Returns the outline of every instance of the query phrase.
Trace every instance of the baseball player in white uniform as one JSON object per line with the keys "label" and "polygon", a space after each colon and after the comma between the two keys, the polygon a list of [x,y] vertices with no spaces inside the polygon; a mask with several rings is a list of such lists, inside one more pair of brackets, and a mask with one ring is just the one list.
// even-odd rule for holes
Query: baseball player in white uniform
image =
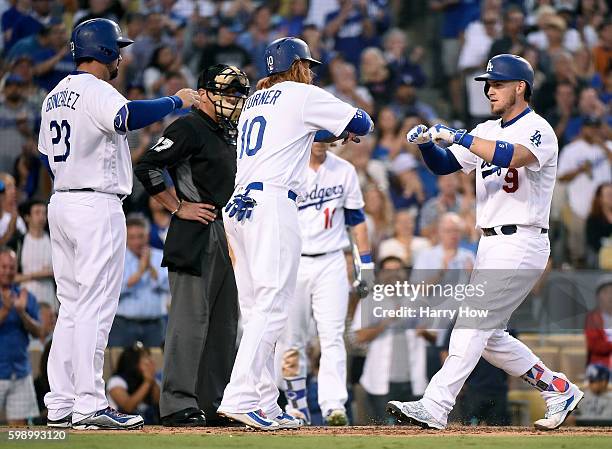
{"label": "baseball player in white uniform", "polygon": [[[422,125],[415,126],[406,136],[409,142],[418,144],[427,165],[436,174],[443,175],[459,170],[469,173],[476,169],[477,225],[483,232],[479,245],[471,283],[475,285],[497,280],[495,289],[487,289],[483,302],[491,310],[506,309],[505,322],[532,289],[540,274],[544,271],[550,252],[548,233],[550,207],[556,174],[558,146],[554,131],[544,119],[529,108],[528,102],[533,87],[534,71],[524,58],[504,53],[491,59],[484,74],[474,79],[485,81],[485,94],[490,101],[492,114],[502,117],[479,124],[471,133],[437,124],[429,129]],[[401,422],[411,422],[426,428],[445,429],[447,418],[465,381],[481,357],[513,376],[519,376],[539,390],[547,406],[545,417],[535,422],[535,427],[542,430],[551,430],[560,426],[583,397],[583,392],[561,373],[553,372],[526,346],[502,329],[479,328],[475,325],[463,326],[459,319],[450,339],[449,355],[440,371],[433,377],[421,400],[414,402],[389,401],[387,411]]]}
{"label": "baseball player in white uniform", "polygon": [[133,43],[122,36],[118,25],[108,19],[92,19],[81,24],[72,32],[71,47],[77,69],[62,80],[45,98],[41,112],[41,124],[38,147],[43,162],[54,179],[54,190],[48,210],[54,275],[60,307],[48,364],[48,373],[51,390],[45,397],[49,426],[82,429],[133,429],[143,427],[143,417],[119,413],[108,406],[102,374],[105,348],[119,299],[126,247],[126,228],[121,199],[130,193],[132,188],[132,166],[126,135],[127,129],[138,129],[159,120],[179,107],[187,107],[199,101],[196,91],[184,89],[175,96],[130,103],[107,82],[116,76],[121,58],[119,49]]}
{"label": "baseball player in white uniform", "polygon": [[299,426],[300,422],[282,411],[277,403],[279,391],[274,381],[274,348],[286,324],[289,305],[293,299],[302,244],[298,219],[297,196],[303,190],[311,146],[318,130],[326,130],[334,136],[350,133],[348,138],[369,133],[373,123],[366,113],[345,103],[323,90],[310,84],[312,80],[311,64],[319,64],[311,56],[308,46],[298,38],[282,38],[270,43],[265,53],[268,76],[258,82],[258,91],[246,100],[238,125],[237,172],[234,196],[224,211],[224,222],[229,242],[235,256],[235,273],[244,328],[230,382],[226,388],[218,413],[258,429],[269,430]]}
{"label": "baseball player in white uniform", "polygon": [[295,295],[289,309],[288,325],[283,338],[286,349],[283,355],[282,374],[286,384],[287,411],[310,423],[310,418],[306,401],[306,382],[307,366],[306,347],[313,317],[319,338],[321,354],[318,376],[318,402],[327,425],[347,425],[348,421],[344,403],[348,398],[346,386],[346,350],[344,342],[344,333],[348,304],[349,285],[343,249],[350,245],[345,226],[350,226],[360,257],[361,271],[369,270],[373,274],[373,266],[363,208],[364,202],[355,168],[347,161],[328,151],[326,143],[313,143],[304,196],[298,203],[298,216],[302,239],[302,248],[298,271]]}

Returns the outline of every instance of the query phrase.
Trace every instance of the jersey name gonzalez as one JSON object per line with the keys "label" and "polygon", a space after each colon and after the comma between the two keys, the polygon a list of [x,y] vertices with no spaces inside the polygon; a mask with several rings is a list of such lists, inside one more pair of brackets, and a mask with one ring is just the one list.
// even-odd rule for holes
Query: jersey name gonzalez
{"label": "jersey name gonzalez", "polygon": [[71,90],[66,89],[56,93],[48,97],[45,102],[46,106],[45,112],[48,112],[52,109],[60,107],[66,107],[76,111],[75,106],[80,97],[80,94]]}
{"label": "jersey name gonzalez", "polygon": [[116,119],[126,120],[116,113],[129,102],[121,94],[108,83],[86,72],[76,72],[65,77],[46,97],[41,108],[41,125],[38,148],[41,153],[47,155],[50,167],[54,175],[54,189],[59,191],[73,189],[92,189],[100,192],[126,195],[131,193],[132,185],[132,170],[131,157],[125,133],[117,132]]}

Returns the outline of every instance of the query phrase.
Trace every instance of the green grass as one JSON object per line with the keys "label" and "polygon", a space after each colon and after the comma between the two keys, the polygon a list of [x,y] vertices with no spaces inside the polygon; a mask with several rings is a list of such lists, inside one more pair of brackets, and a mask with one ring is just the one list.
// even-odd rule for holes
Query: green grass
{"label": "green grass", "polygon": [[363,436],[287,436],[258,434],[246,435],[166,434],[162,435],[130,434],[111,435],[107,434],[89,435],[69,435],[68,440],[63,442],[14,442],[0,441],[0,448],[29,448],[44,447],[50,449],[68,448],[73,449],[168,449],[191,448],[222,449],[396,449],[404,448],[437,449],[476,448],[489,449],[507,448],[516,449],[570,449],[574,448],[587,449],[610,449],[612,437],[588,435],[582,436],[563,435],[553,436],[529,436],[517,434],[516,436],[490,436],[486,435],[464,436]]}

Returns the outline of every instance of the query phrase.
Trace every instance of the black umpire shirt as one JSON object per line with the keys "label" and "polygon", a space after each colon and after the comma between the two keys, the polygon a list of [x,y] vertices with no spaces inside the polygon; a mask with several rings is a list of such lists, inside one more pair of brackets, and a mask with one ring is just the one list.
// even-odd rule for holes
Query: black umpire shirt
{"label": "black umpire shirt", "polygon": [[[193,109],[187,114],[179,118],[167,127],[158,142],[145,153],[135,167],[135,174],[150,195],[155,195],[165,190],[166,186],[163,179],[163,172],[166,167],[174,183],[178,198],[190,202],[213,204],[217,210],[217,220],[220,224],[222,208],[227,204],[233,192],[236,172],[236,151],[234,146],[230,144],[225,131],[210,116],[198,109]],[[183,271],[197,276],[201,275],[202,252],[208,240],[209,226],[196,221],[184,220],[175,215],[172,219],[164,247],[164,255],[162,266],[167,266],[170,271]]]}

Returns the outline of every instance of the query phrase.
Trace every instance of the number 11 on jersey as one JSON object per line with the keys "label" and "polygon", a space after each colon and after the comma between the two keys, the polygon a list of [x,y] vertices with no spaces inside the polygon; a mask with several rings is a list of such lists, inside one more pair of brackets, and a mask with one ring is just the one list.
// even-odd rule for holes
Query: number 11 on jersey
{"label": "number 11 on jersey", "polygon": [[332,222],[334,214],[336,210],[336,208],[331,209],[327,207],[324,211],[325,219],[324,229],[331,229],[332,227],[333,222]]}

